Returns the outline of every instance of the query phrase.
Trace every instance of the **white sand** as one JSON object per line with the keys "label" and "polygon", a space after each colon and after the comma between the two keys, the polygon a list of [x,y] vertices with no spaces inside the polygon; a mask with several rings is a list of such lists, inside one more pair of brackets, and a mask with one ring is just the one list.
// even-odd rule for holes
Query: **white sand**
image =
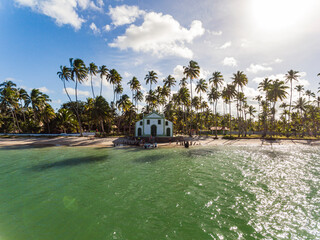
{"label": "white sand", "polygon": [[[0,147],[5,148],[5,147],[22,146],[81,146],[104,147],[113,147],[113,142],[119,138],[105,138],[83,137],[67,137],[45,138],[44,137],[38,138],[33,138],[0,138]],[[300,144],[314,146],[320,146],[320,140],[273,140],[275,141],[260,139],[240,139],[234,140],[218,139],[214,139],[211,137],[201,137],[199,138],[192,139],[193,145],[189,147],[198,146],[221,146],[225,145],[246,146],[278,145],[293,145]],[[161,147],[183,147],[180,145],[178,145],[174,142],[168,143],[157,144]]]}

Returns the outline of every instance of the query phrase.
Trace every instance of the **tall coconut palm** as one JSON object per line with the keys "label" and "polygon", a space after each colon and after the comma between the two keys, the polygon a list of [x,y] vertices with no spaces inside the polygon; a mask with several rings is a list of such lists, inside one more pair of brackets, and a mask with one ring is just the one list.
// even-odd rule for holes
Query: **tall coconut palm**
{"label": "tall coconut palm", "polygon": [[76,112],[78,120],[80,132],[80,136],[83,136],[82,130],[83,132],[82,126],[81,119],[79,111],[78,92],[78,84],[81,84],[87,77],[88,71],[83,61],[84,60],[69,58],[70,64],[71,80],[75,82],[75,91],[76,107],[77,111]]}
{"label": "tall coconut palm", "polygon": [[298,93],[299,95],[299,99],[301,96],[301,94],[304,90],[304,86],[302,85],[297,85],[295,88],[295,89]]}
{"label": "tall coconut palm", "polygon": [[294,106],[293,108],[298,110],[300,111],[300,115],[302,118],[302,112],[305,112],[307,108],[308,104],[308,101],[304,98],[300,97],[297,101],[294,102]]}
{"label": "tall coconut palm", "polygon": [[50,104],[46,103],[43,109],[42,113],[43,117],[43,121],[47,126],[47,130],[50,135],[50,121],[54,119],[56,115],[53,108],[52,108]]}
{"label": "tall coconut palm", "polygon": [[123,92],[123,88],[121,84],[122,83],[117,83],[114,90],[116,98],[115,98],[117,101],[118,97],[119,96],[120,96],[120,98]]}
{"label": "tall coconut palm", "polygon": [[138,103],[142,101],[143,101],[144,96],[142,92],[139,90],[137,90],[134,96],[135,103],[137,110],[138,108]]}
{"label": "tall coconut palm", "polygon": [[145,77],[146,84],[149,84],[150,82],[150,90],[152,90],[152,86],[153,82],[155,85],[157,82],[158,77],[156,72],[152,71],[149,71],[147,75]]}
{"label": "tall coconut palm", "polygon": [[[183,66],[184,70],[183,74],[188,78],[190,79],[190,90],[191,94],[190,97],[190,101],[191,103],[193,98],[193,94],[192,85],[193,79],[198,78],[200,74],[200,68],[197,62],[192,60],[191,59],[188,66]],[[192,104],[191,106],[191,111],[190,128],[190,134],[191,136],[191,132],[192,114]]]}
{"label": "tall coconut palm", "polygon": [[202,99],[201,94],[201,93],[205,93],[207,91],[208,85],[206,82],[206,80],[202,78],[203,79],[201,79],[198,81],[195,89],[198,94],[200,93],[200,100]]}
{"label": "tall coconut palm", "polygon": [[215,72],[213,72],[211,77],[209,79],[209,83],[212,83],[214,87],[215,87],[218,91],[219,87],[221,87],[224,81],[223,74],[222,76],[221,72],[217,71]]}
{"label": "tall coconut palm", "polygon": [[114,69],[113,69],[111,70],[110,71],[109,80],[112,85],[113,85],[113,89],[114,95],[113,101],[115,104],[115,98],[116,94],[122,93],[123,89],[121,84],[122,78],[120,74]]}
{"label": "tall coconut palm", "polygon": [[109,79],[109,72],[108,68],[104,65],[103,65],[99,67],[98,73],[100,73],[100,96],[102,96],[103,79],[103,77],[106,77],[107,82]]}
{"label": "tall coconut palm", "polygon": [[32,89],[32,90],[29,97],[26,100],[26,105],[27,107],[30,103],[34,113],[34,120],[36,121],[40,121],[40,115],[43,110],[46,106],[47,102],[51,101],[49,98],[49,96],[43,93],[38,89]]}
{"label": "tall coconut palm", "polygon": [[145,100],[147,103],[147,110],[148,112],[154,110],[155,107],[157,103],[157,98],[155,92],[156,91],[149,90],[148,94],[146,95]]}
{"label": "tall coconut palm", "polygon": [[96,75],[99,71],[97,66],[93,63],[93,62],[89,64],[88,73],[90,74],[91,78],[91,86],[93,97],[94,99],[95,97],[94,91],[93,87],[93,83],[92,78],[94,76],[96,76]]}
{"label": "tall coconut palm", "polygon": [[219,99],[221,95],[219,91],[213,86],[212,85],[210,92],[208,93],[208,97],[209,101],[213,103],[213,111],[215,126],[215,134],[217,138],[217,105],[218,99]]}
{"label": "tall coconut palm", "polygon": [[290,70],[290,72],[289,70],[285,76],[286,82],[290,82],[290,95],[289,112],[289,121],[290,123],[291,115],[290,117],[291,112],[292,102],[292,85],[293,81],[298,81],[298,78],[301,76],[297,73],[299,73],[299,71]]}
{"label": "tall coconut palm", "polygon": [[234,97],[235,98],[237,94],[235,87],[235,85],[230,84],[226,84],[228,85],[223,89],[222,93],[222,97],[229,106],[229,124],[230,138],[231,136],[232,127],[231,120],[231,103]]}
{"label": "tall coconut palm", "polygon": [[[170,93],[171,93],[171,88],[176,85],[176,81],[175,78],[170,75],[168,77],[163,80],[164,84],[165,85],[163,86],[168,88]],[[170,101],[170,94],[169,96],[169,103]]]}
{"label": "tall coconut palm", "polygon": [[10,112],[12,117],[14,129],[15,132],[21,132],[17,116],[16,111],[19,105],[19,95],[18,90],[14,87],[16,87],[16,84],[11,81],[6,81],[0,84],[0,108],[4,111]]}
{"label": "tall coconut palm", "polygon": [[190,79],[190,85],[191,99],[193,99],[192,83],[193,79],[198,78],[200,74],[200,68],[197,62],[192,60],[191,59],[188,66],[183,66],[184,70],[183,74],[188,78]]}
{"label": "tall coconut palm", "polygon": [[69,68],[65,66],[60,66],[60,71],[57,72],[57,74],[60,79],[63,83],[64,87],[64,89],[68,97],[70,102],[72,102],[72,100],[67,90],[66,85],[66,81],[67,83],[70,79],[71,81],[71,72],[70,68]]}
{"label": "tall coconut palm", "polygon": [[98,96],[94,101],[94,105],[92,111],[93,118],[95,119],[100,126],[102,132],[105,132],[104,123],[104,122],[108,115],[108,113],[110,110],[109,104],[103,96]]}
{"label": "tall coconut palm", "polygon": [[305,94],[308,98],[309,103],[310,102],[310,98],[313,97],[315,97],[315,93],[314,93],[310,90],[306,90]]}
{"label": "tall coconut palm", "polygon": [[284,81],[281,81],[277,79],[278,80],[273,81],[270,86],[268,90],[268,99],[273,102],[273,109],[272,107],[273,116],[272,120],[274,124],[275,116],[275,106],[277,101],[279,100],[283,101],[286,97],[287,93],[286,90],[288,87],[286,86]]}
{"label": "tall coconut palm", "polygon": [[179,85],[182,89],[182,87],[186,87],[187,85],[187,78],[183,77],[180,81]]}
{"label": "tall coconut palm", "polygon": [[248,109],[248,113],[250,118],[249,120],[251,125],[252,121],[252,118],[256,117],[255,116],[256,111],[257,112],[255,108],[253,107],[255,106],[250,105]]}
{"label": "tall coconut palm", "polygon": [[[243,93],[243,88],[248,82],[247,76],[242,72],[244,71],[237,71],[237,73],[233,74],[233,77],[231,79],[233,80],[233,84],[238,88],[237,91],[239,94],[241,88],[241,93]],[[241,100],[239,105],[239,98],[237,98],[237,110],[238,128],[238,137],[240,137],[240,122],[239,109],[241,109]]]}
{"label": "tall coconut palm", "polygon": [[141,87],[141,85],[138,79],[134,76],[128,83],[128,85],[129,85],[132,92],[132,100],[133,102],[134,95],[134,91],[138,91]]}

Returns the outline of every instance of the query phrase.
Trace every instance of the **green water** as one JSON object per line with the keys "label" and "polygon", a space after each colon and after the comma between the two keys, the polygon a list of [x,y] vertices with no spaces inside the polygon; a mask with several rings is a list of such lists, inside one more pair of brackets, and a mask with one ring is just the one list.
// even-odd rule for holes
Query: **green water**
{"label": "green water", "polygon": [[231,147],[197,148],[185,149],[181,148],[148,150],[134,149],[73,148],[68,147],[0,149],[0,240],[4,240],[99,239],[197,239],[320,239],[320,148],[304,146],[254,147]]}

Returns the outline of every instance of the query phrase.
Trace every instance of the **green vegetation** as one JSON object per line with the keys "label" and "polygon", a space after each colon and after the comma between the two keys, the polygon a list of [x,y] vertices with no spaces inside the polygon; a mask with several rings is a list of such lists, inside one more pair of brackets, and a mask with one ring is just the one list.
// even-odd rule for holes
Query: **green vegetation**
{"label": "green vegetation", "polygon": [[[248,84],[248,77],[241,71],[234,73],[229,84],[224,84],[224,76],[218,71],[213,72],[208,81],[204,78],[198,79],[200,74],[200,68],[197,62],[191,61],[184,68],[184,76],[179,82],[179,88],[177,93],[172,94],[172,87],[176,86],[177,80],[170,75],[164,79],[162,86],[153,87],[159,80],[156,72],[150,71],[146,74],[145,79],[146,84],[150,85],[150,90],[143,96],[140,82],[135,76],[127,83],[131,90],[131,98],[123,92],[123,83],[121,75],[114,69],[109,70],[105,65],[99,67],[92,63],[87,67],[81,59],[74,59],[70,58],[70,66],[61,66],[57,74],[62,83],[69,101],[65,103],[56,112],[51,106],[49,96],[43,93],[38,89],[34,89],[29,93],[22,88],[18,88],[15,83],[8,81],[0,84],[0,133],[79,133],[93,131],[100,131],[99,136],[118,135],[133,135],[135,122],[151,111],[157,111],[163,113],[167,119],[173,122],[175,132],[181,134],[188,134],[192,132],[207,131],[214,127],[210,135],[218,136],[218,128],[230,129],[228,138],[245,137],[255,137],[300,138],[307,137],[311,139],[318,137],[320,125],[320,97],[310,90],[305,90],[302,85],[298,85],[294,88],[299,94],[298,101],[292,101],[293,82],[299,82],[299,71],[289,70],[285,76],[286,82],[275,79],[266,78],[259,84],[258,89],[265,94],[254,97],[259,108],[249,105],[243,88]],[[85,81],[90,81],[92,94],[86,101],[79,101],[78,96],[78,86]],[[103,81],[107,81],[112,85],[113,93],[113,101],[107,102],[103,95]],[[100,77],[100,94],[96,95],[93,88],[92,77],[97,75]],[[72,99],[67,87],[66,82],[74,83],[75,98]],[[193,98],[192,83],[197,80],[195,90],[199,95]],[[147,105],[138,111],[138,104],[145,99]],[[223,114],[217,111],[218,104],[222,104]],[[290,98],[289,105],[283,102],[286,98]],[[234,108],[236,112],[232,112]]]}

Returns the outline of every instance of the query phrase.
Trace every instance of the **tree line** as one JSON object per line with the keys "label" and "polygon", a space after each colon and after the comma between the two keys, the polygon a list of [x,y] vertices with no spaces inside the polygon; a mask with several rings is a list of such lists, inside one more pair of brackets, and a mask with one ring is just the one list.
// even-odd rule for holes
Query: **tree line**
{"label": "tree line", "polygon": [[[158,83],[159,78],[156,72],[150,70],[144,78],[145,84],[150,85],[149,92],[143,94],[140,80],[134,77],[127,83],[131,90],[131,97],[123,93],[123,82],[120,74],[114,69],[108,69],[105,65],[99,66],[91,62],[87,67],[83,60],[69,58],[69,66],[60,66],[57,76],[62,83],[69,101],[61,105],[60,109],[55,112],[50,104],[51,100],[49,96],[37,89],[32,89],[29,93],[11,81],[6,81],[0,84],[0,131],[4,133],[73,133],[78,132],[82,135],[83,131],[97,131],[103,136],[111,134],[134,135],[134,123],[144,115],[153,111],[161,112],[169,120],[173,122],[175,132],[179,134],[188,134],[192,132],[207,131],[214,129],[214,133],[217,137],[219,128],[228,129],[231,137],[231,132],[237,132],[238,137],[245,136],[249,133],[258,132],[264,137],[268,135],[279,135],[318,136],[320,123],[320,97],[310,90],[304,89],[303,85],[296,85],[295,89],[299,95],[297,101],[292,101],[293,93],[293,82],[299,82],[299,71],[290,70],[285,75],[285,80],[264,78],[259,84],[258,89],[263,94],[256,96],[253,100],[257,102],[258,109],[249,104],[248,98],[245,94],[244,88],[248,83],[248,79],[244,71],[238,71],[232,75],[231,82],[226,84],[222,73],[218,71],[213,72],[208,79],[200,78],[200,68],[197,62],[192,60],[183,69],[184,78],[177,80],[171,75],[163,79],[163,83],[154,88],[152,86]],[[83,101],[78,100],[78,86],[86,81],[90,81],[92,96]],[[104,80],[112,85],[113,101],[108,102],[103,95]],[[100,80],[99,94],[94,91],[93,79],[97,75]],[[68,90],[67,83],[74,83],[74,100]],[[139,113],[138,106],[144,99],[146,104]],[[171,89],[179,84],[178,92],[173,93]],[[218,103],[223,110],[222,113],[217,111]],[[283,101],[289,97],[289,105]],[[193,88],[198,94],[194,97]]]}

